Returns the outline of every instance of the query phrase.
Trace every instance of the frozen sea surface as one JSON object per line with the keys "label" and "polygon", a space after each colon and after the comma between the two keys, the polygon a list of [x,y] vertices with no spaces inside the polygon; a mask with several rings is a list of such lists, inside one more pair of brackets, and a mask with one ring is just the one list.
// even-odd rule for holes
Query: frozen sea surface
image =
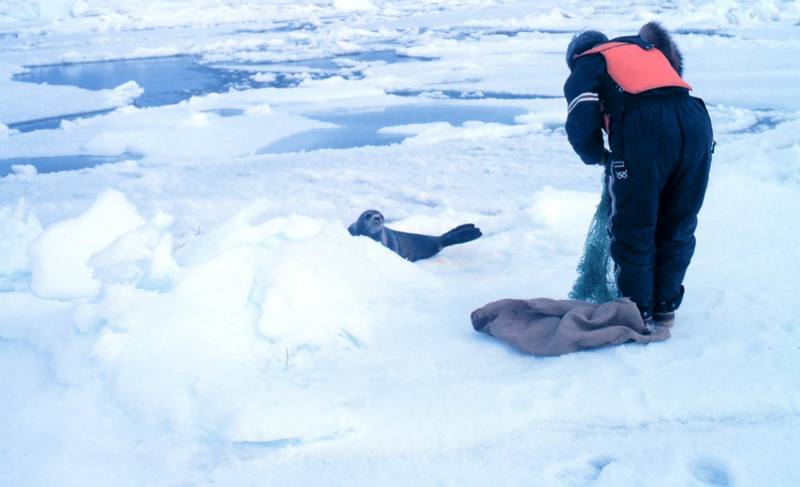
{"label": "frozen sea surface", "polygon": [[[175,104],[193,97],[222,92],[266,87],[283,88],[295,86],[304,79],[323,79],[339,75],[346,77],[363,77],[363,73],[352,66],[362,67],[374,63],[397,63],[429,60],[425,58],[400,55],[394,50],[377,50],[336,56],[269,63],[239,64],[229,64],[223,67],[201,63],[197,56],[175,56],[108,60],[91,62],[27,66],[24,72],[13,75],[11,80],[30,83],[71,86],[88,90],[111,90],[126,83],[134,82],[143,90],[142,94],[133,99],[133,106],[144,108]],[[8,126],[21,132],[57,128],[63,120],[86,118],[111,112],[105,109],[12,123]],[[265,77],[264,73],[274,73]]]}
{"label": "frozen sea surface", "polygon": [[[308,485],[799,486],[800,422],[800,324],[796,318],[797,230],[800,225],[800,68],[791,62],[800,48],[798,2],[732,0],[603,2],[342,0],[302,2],[230,0],[0,2],[0,415],[0,485]],[[543,359],[524,356],[471,329],[469,312],[496,298],[564,297],[571,287],[589,221],[599,199],[602,170],[582,165],[565,138],[564,50],[574,31],[593,26],[613,36],[629,34],[654,18],[672,30],[684,56],[686,77],[710,109],[717,147],[685,297],[670,340],[648,346],[626,346]],[[395,229],[436,235],[467,221],[481,227],[484,237],[412,265],[369,239],[351,237],[345,229],[367,207],[381,210]],[[20,81],[48,69],[49,82]]]}
{"label": "frozen sea surface", "polygon": [[200,65],[195,58],[186,55],[160,58],[132,59],[39,66],[29,66],[27,72],[15,75],[13,79],[18,81],[56,85],[68,85],[90,90],[112,89],[133,79],[145,92],[134,100],[134,105],[140,107],[158,106],[176,103],[187,99],[191,96],[224,91],[242,81],[247,76],[236,76],[233,72],[220,70]]}
{"label": "frozen sea surface", "polygon": [[36,168],[37,172],[41,174],[62,171],[76,170],[88,168],[104,164],[141,159],[140,155],[127,153],[125,154],[110,156],[86,155],[47,156],[41,157],[0,159],[0,177],[10,174],[13,166],[31,166]]}
{"label": "frozen sea surface", "polygon": [[281,153],[322,149],[340,149],[367,146],[386,145],[404,140],[408,136],[381,132],[382,128],[415,124],[445,123],[459,127],[467,121],[507,124],[514,124],[514,118],[525,113],[524,109],[511,107],[455,105],[451,104],[433,104],[421,105],[416,104],[387,107],[379,110],[326,114],[309,114],[311,118],[325,122],[336,124],[336,128],[317,129],[296,134],[277,141],[259,150],[259,154]]}

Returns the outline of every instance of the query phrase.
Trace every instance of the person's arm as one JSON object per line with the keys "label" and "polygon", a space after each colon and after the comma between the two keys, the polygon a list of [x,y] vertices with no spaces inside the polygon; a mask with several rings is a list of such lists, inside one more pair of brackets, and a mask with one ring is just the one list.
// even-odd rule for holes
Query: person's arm
{"label": "person's arm", "polygon": [[566,130],[569,142],[585,164],[601,164],[605,163],[609,153],[604,146],[602,130],[604,123],[598,91],[601,82],[605,74],[605,62],[601,55],[591,55],[576,60],[572,71],[564,86],[565,97],[568,103],[568,112],[566,124]]}

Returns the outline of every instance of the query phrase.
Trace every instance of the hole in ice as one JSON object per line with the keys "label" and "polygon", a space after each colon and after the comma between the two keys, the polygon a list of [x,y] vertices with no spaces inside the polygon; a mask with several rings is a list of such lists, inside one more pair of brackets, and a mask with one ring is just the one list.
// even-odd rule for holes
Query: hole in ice
{"label": "hole in ice", "polygon": [[[270,87],[284,88],[297,86],[304,78],[320,79],[338,75],[348,78],[361,77],[361,72],[352,66],[362,63],[378,62],[393,63],[431,60],[426,58],[401,55],[393,50],[378,50],[338,56],[281,62],[241,63],[220,66],[201,64],[197,56],[176,56],[152,58],[126,59],[80,63],[28,66],[27,71],[13,76],[14,81],[74,86],[90,90],[112,89],[133,79],[145,92],[132,103],[138,107],[150,107],[174,104],[194,96],[227,91],[232,88],[241,89]],[[23,132],[58,128],[62,120],[86,118],[107,113],[111,110],[100,110],[13,123],[9,127]],[[234,116],[229,112],[221,112],[220,116]]]}
{"label": "hole in ice", "polygon": [[362,76],[359,65],[366,63],[384,63],[388,64],[431,61],[436,58],[429,57],[411,56],[397,53],[394,49],[380,50],[349,53],[326,57],[279,61],[239,61],[227,64],[226,67],[236,70],[265,72],[275,74],[276,78],[269,86],[276,87],[294,86],[305,77],[316,79],[327,78],[333,76],[340,76],[344,78],[358,78]]}
{"label": "hole in ice", "polygon": [[516,123],[513,118],[526,112],[522,108],[510,107],[440,104],[442,105],[411,105],[393,106],[380,110],[306,115],[311,118],[340,125],[336,128],[316,129],[307,131],[281,139],[259,150],[258,154],[268,154],[315,150],[320,149],[340,149],[367,146],[387,145],[402,141],[407,135],[377,133],[381,128],[390,126],[444,122],[459,126],[468,121],[492,122],[510,125]]}
{"label": "hole in ice", "polygon": [[681,35],[695,35],[715,37],[729,38],[733,38],[735,36],[729,33],[713,29],[701,29],[686,28],[682,29],[677,29],[674,33]]}
{"label": "hole in ice", "polygon": [[248,28],[238,29],[233,31],[234,34],[253,34],[276,33],[300,31],[302,30],[307,31],[317,30],[317,26],[313,24],[305,22],[280,22],[268,27],[258,28]]}
{"label": "hole in ice", "polygon": [[431,98],[464,99],[559,99],[564,98],[560,95],[531,94],[490,91],[437,90],[393,90],[386,93],[398,96],[411,97],[423,96]]}
{"label": "hole in ice", "polygon": [[221,108],[223,109],[208,110],[205,112],[216,114],[223,118],[239,116],[243,115],[245,111],[241,109]]}
{"label": "hole in ice", "polygon": [[14,75],[13,79],[18,81],[56,85],[69,85],[91,90],[112,89],[133,79],[145,92],[134,101],[136,107],[151,107],[177,103],[197,95],[222,92],[234,87],[239,88],[258,87],[259,83],[251,78],[249,73],[231,70],[200,64],[195,56],[172,56],[168,57],[133,59],[35,66],[29,66],[28,71]]}
{"label": "hole in ice", "polygon": [[395,50],[379,50],[377,51],[372,51],[348,54],[341,55],[336,58],[340,59],[342,58],[362,62],[372,62],[381,61],[388,64],[409,62],[422,61],[431,61],[436,59],[432,57],[412,56],[397,53]]}
{"label": "hole in ice", "polygon": [[406,136],[390,134],[378,134],[375,128],[353,126],[348,127],[321,129],[315,129],[285,137],[257,151],[257,154],[274,154],[316,150],[321,149],[342,149],[365,146],[374,146],[387,145],[402,141]]}
{"label": "hole in ice", "polygon": [[525,34],[529,33],[559,35],[565,34],[574,35],[577,31],[573,29],[520,28],[518,29],[500,29],[485,27],[462,27],[460,28],[445,29],[442,33],[444,36],[460,40],[477,39],[484,36],[497,36],[516,37],[521,34]]}
{"label": "hole in ice", "polygon": [[113,111],[113,109],[108,109],[106,110],[100,110],[59,116],[21,122],[12,123],[8,125],[9,128],[17,130],[22,133],[46,129],[54,129],[58,128],[63,120],[74,120],[82,118],[88,118],[109,113]]}
{"label": "hole in ice", "polygon": [[756,122],[745,128],[732,131],[733,134],[742,134],[759,133],[776,128],[777,126],[786,121],[786,117],[779,115],[766,113],[762,115],[761,114],[757,115]]}
{"label": "hole in ice", "polygon": [[104,156],[92,155],[73,155],[17,158],[0,159],[0,177],[5,176],[13,172],[11,166],[20,165],[20,166],[27,165],[34,166],[38,173],[49,173],[82,169],[93,167],[103,164],[119,162],[127,160],[137,160],[142,158],[141,155],[133,153],[124,153],[119,155]]}
{"label": "hole in ice", "polygon": [[393,106],[380,110],[324,114],[311,114],[310,117],[319,120],[342,125],[354,125],[375,127],[379,128],[389,126],[421,123],[446,122],[456,125],[461,125],[465,122],[473,120],[477,121],[513,124],[516,116],[525,113],[523,109],[515,107],[489,106],[473,105],[433,104],[431,105],[405,105]]}

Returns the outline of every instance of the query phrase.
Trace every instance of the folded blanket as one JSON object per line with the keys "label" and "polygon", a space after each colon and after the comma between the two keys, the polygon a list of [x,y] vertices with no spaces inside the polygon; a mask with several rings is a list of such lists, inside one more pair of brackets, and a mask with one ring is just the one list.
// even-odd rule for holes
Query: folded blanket
{"label": "folded blanket", "polygon": [[582,301],[540,298],[530,300],[505,299],[488,304],[472,313],[471,318],[475,330],[495,337],[526,353],[542,356],[554,356],[594,348],[621,344],[628,342],[646,343],[664,340],[670,337],[669,329],[658,326],[652,333],[643,321],[635,304],[625,297],[601,305]]}

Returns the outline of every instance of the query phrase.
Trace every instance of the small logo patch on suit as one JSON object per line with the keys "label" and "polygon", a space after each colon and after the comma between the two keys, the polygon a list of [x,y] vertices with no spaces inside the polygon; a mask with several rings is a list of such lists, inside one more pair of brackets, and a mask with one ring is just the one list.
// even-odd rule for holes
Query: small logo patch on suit
{"label": "small logo patch on suit", "polygon": [[625,169],[625,161],[612,161],[611,166],[614,173],[617,179],[627,179],[628,176],[627,169]]}

